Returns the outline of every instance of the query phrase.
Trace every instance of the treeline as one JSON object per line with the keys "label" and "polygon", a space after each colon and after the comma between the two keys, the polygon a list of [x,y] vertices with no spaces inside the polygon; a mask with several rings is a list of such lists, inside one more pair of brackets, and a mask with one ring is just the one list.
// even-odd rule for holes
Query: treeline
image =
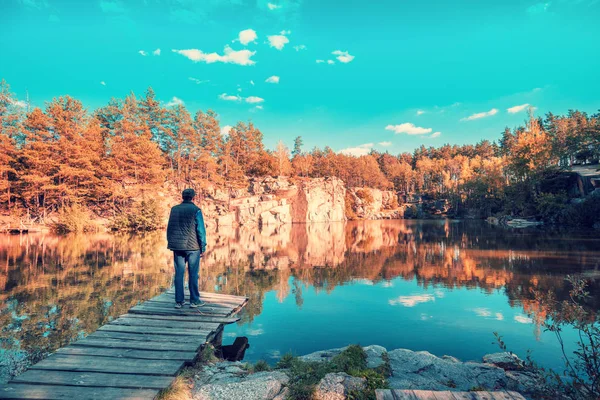
{"label": "treeline", "polygon": [[210,110],[192,115],[182,104],[168,107],[160,103],[150,87],[140,99],[132,93],[124,99],[113,99],[105,106],[92,111],[86,110],[81,102],[68,96],[53,99],[43,108],[32,108],[17,99],[3,80],[0,84],[0,208],[25,213],[38,218],[73,205],[83,205],[99,211],[121,211],[131,205],[132,200],[152,194],[165,185],[201,187],[208,183],[228,187],[245,187],[247,178],[257,176],[339,177],[350,187],[363,186],[452,199],[457,208],[479,208],[489,215],[504,210],[513,213],[527,213],[530,200],[526,195],[539,196],[539,183],[548,174],[573,164],[597,161],[600,156],[600,116],[571,110],[566,116],[546,115],[544,119],[531,117],[524,126],[505,130],[497,143],[485,140],[475,145],[431,147],[422,146],[413,152],[396,155],[375,152],[358,157],[336,153],[329,147],[304,150],[301,136],[295,139],[291,152],[281,141],[273,151],[265,148],[261,131],[251,123],[239,122],[224,135],[216,113]]}

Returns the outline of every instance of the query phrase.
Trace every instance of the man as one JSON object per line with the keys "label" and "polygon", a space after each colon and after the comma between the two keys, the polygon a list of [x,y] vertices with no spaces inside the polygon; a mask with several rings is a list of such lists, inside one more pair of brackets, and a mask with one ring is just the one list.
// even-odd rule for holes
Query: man
{"label": "man", "polygon": [[192,201],[196,194],[193,189],[187,188],[182,193],[182,203],[171,208],[167,229],[168,249],[172,250],[174,255],[175,279],[175,308],[180,309],[184,304],[184,288],[183,283],[186,261],[188,265],[188,271],[190,298],[190,308],[202,307],[205,303],[200,301],[198,281],[199,277],[200,259],[206,250],[206,231],[202,211]]}

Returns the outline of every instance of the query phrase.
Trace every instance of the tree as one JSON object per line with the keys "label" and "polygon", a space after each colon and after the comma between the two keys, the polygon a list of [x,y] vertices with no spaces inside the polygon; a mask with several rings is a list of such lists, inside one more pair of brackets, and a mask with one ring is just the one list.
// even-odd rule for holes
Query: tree
{"label": "tree", "polygon": [[294,157],[298,156],[302,154],[302,148],[303,142],[301,136],[297,136],[294,141],[294,145],[292,153],[292,157]]}
{"label": "tree", "polygon": [[275,156],[277,160],[277,172],[279,176],[289,175],[292,169],[291,164],[289,160],[289,150],[280,139],[277,145],[275,153]]}

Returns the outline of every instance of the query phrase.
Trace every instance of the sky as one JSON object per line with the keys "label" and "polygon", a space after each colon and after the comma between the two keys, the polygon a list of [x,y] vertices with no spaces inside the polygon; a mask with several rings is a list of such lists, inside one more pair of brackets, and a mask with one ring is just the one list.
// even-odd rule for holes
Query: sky
{"label": "sky", "polygon": [[600,108],[600,51],[600,0],[553,0],[548,2],[511,0],[375,0],[0,0],[0,79],[4,78],[21,101],[28,94],[32,105],[43,107],[45,102],[61,95],[74,96],[91,110],[133,92],[141,96],[150,85],[165,105],[185,104],[190,111],[213,109],[219,114],[222,128],[240,121],[252,121],[263,132],[265,144],[272,149],[280,139],[291,148],[295,136],[303,137],[305,150],[328,145],[334,150],[359,155],[374,149],[395,154],[423,146],[475,143],[483,139],[497,140],[506,126],[513,128],[523,123],[531,106],[537,115],[562,114],[573,108],[595,114]]}

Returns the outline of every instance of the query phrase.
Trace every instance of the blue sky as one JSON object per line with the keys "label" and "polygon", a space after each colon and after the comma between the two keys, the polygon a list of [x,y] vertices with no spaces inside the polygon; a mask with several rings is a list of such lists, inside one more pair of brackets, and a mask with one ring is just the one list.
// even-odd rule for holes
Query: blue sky
{"label": "blue sky", "polygon": [[592,113],[600,109],[600,54],[597,48],[600,35],[600,0],[505,1],[445,0],[405,1],[307,0],[0,0],[0,78],[6,79],[21,100],[28,90],[32,104],[41,106],[52,97],[68,94],[82,100],[89,109],[105,105],[111,97],[123,97],[132,91],[141,94],[151,85],[165,104],[184,103],[191,111],[213,109],[219,113],[223,127],[239,120],[252,120],[264,133],[266,145],[272,148],[280,138],[291,148],[294,136],[302,135],[306,149],[326,145],[355,154],[367,153],[370,148],[397,153],[420,146],[471,143],[484,139],[496,140],[505,126],[514,127],[525,121],[527,105],[535,107],[537,114],[578,109]]}

